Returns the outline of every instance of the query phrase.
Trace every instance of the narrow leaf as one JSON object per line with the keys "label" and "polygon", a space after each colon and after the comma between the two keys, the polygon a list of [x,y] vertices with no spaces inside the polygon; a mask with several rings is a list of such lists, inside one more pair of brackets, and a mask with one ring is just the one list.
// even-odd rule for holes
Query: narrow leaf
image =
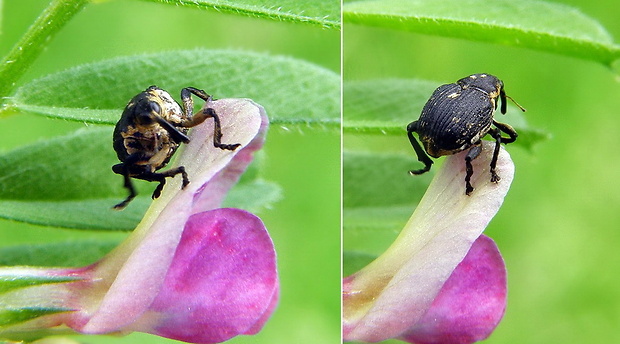
{"label": "narrow leaf", "polygon": [[363,252],[379,253],[389,245],[398,234],[405,224],[426,190],[434,172],[419,176],[410,176],[408,171],[417,167],[418,163],[413,152],[409,155],[380,152],[357,152],[345,151],[343,155],[343,231],[345,250],[353,250]]}
{"label": "narrow leaf", "polygon": [[[34,245],[24,245],[4,247],[0,248],[0,265],[13,266],[18,265],[31,266],[67,267],[84,266],[94,263],[118,245],[121,239],[116,240],[84,240],[54,243]],[[55,277],[44,277],[50,279],[50,283],[70,282],[70,280],[62,280],[63,276]],[[0,291],[4,287],[4,283],[0,281]]]}
{"label": "narrow leaf", "polygon": [[17,276],[7,275],[0,275],[0,294],[13,290],[38,285],[59,283],[72,282],[77,279],[66,276],[35,276],[31,275],[23,276],[15,275]]}
{"label": "narrow leaf", "polygon": [[[343,132],[348,133],[361,133],[399,135],[406,136],[406,126],[418,118],[424,105],[434,90],[445,82],[405,79],[381,79],[379,80],[352,81],[344,83],[344,113]],[[524,114],[514,106],[509,105],[507,115],[502,115],[499,111],[494,114],[498,121],[513,125],[519,134],[517,141],[511,145],[518,145],[530,149],[536,144],[549,138],[549,134],[541,130],[528,127]],[[512,90],[511,95],[518,99]]]}
{"label": "narrow leaf", "polygon": [[151,85],[156,85],[168,91],[180,102],[180,89],[190,86],[202,89],[216,98],[249,98],[265,107],[272,123],[278,125],[313,124],[338,128],[340,115],[340,78],[336,73],[304,61],[283,57],[248,52],[195,49],[116,58],[79,66],[35,80],[19,88],[14,97],[8,101],[11,108],[41,115],[84,122],[110,124],[116,123],[124,107],[131,98]]}
{"label": "narrow leaf", "polygon": [[299,22],[320,25],[326,28],[340,28],[340,2],[336,0],[283,0],[275,1],[271,0],[267,1],[261,0],[182,0],[151,0],[149,1],[171,4],[177,6],[186,6],[217,10],[218,12],[237,14],[286,21]]}
{"label": "narrow leaf", "polygon": [[346,3],[343,10],[343,17],[346,22],[422,33],[529,48],[596,61],[610,66],[614,60],[620,58],[620,47],[614,43],[611,37],[599,23],[576,9],[565,5],[533,0],[496,0],[492,1],[478,0],[372,0]]}
{"label": "narrow leaf", "polygon": [[28,307],[30,308],[10,309],[0,309],[0,327],[19,323],[34,319],[43,316],[58,313],[64,312],[71,311],[70,309],[62,308],[48,308]]}
{"label": "narrow leaf", "polygon": [[370,254],[360,252],[350,251],[343,251],[343,276],[348,276],[360,270],[374,260],[378,256]]}
{"label": "narrow leaf", "polygon": [[[110,208],[125,196],[121,181],[111,170],[111,166],[117,162],[111,143],[112,128],[98,128],[93,130],[82,130],[70,135],[40,142],[13,150],[0,156],[0,217],[42,225],[70,228],[83,228],[113,230],[131,230],[139,220],[149,204],[141,201],[121,213]],[[148,193],[141,192],[145,197]]]}

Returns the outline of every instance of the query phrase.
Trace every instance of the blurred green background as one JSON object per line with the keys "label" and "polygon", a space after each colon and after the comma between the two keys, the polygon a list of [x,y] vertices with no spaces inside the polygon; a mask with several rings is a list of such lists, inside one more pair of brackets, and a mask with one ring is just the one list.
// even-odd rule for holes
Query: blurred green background
{"label": "blurred green background", "polygon": [[[280,128],[272,125],[265,146],[265,179],[278,183],[283,188],[283,198],[270,209],[259,214],[266,224],[276,245],[281,283],[281,301],[276,311],[261,333],[255,336],[234,338],[231,343],[340,343],[340,136],[337,130],[310,128]],[[88,5],[60,31],[20,83],[80,64],[118,56],[200,47],[217,49],[228,48],[290,56],[311,62],[340,73],[340,32],[317,27],[238,16],[139,1],[110,1]],[[0,152],[32,142],[70,132],[86,125],[77,123],[25,115],[0,119]],[[121,238],[125,234],[86,232],[54,229],[0,220],[0,246],[34,243],[43,243],[90,238],[101,240]],[[0,55],[5,55],[50,1],[46,0],[4,0],[0,46]],[[85,336],[75,338],[88,343],[168,343],[174,341],[137,333],[125,337]],[[209,90],[209,85],[191,85]],[[180,90],[170,90],[173,95]]]}
{"label": "blurred green background", "polygon": [[[532,127],[545,130],[552,135],[551,139],[540,144],[531,153],[517,146],[507,146],[516,166],[515,179],[503,206],[486,231],[497,243],[507,264],[509,284],[507,312],[502,322],[486,343],[620,343],[620,252],[620,161],[618,157],[620,117],[620,87],[618,74],[596,63],[523,49],[346,24],[344,30],[344,81],[383,78],[418,78],[450,83],[470,74],[484,72],[494,74],[504,81],[507,93],[527,109],[525,116]],[[600,22],[618,42],[620,36],[620,18],[615,0],[566,0],[557,2],[574,6]],[[411,154],[411,167],[419,165],[403,130],[403,137],[369,138],[383,145],[376,149]],[[344,147],[354,149],[359,141],[344,136]],[[386,246],[380,241],[373,250],[380,253]],[[411,113],[411,121],[416,120],[420,113]]]}

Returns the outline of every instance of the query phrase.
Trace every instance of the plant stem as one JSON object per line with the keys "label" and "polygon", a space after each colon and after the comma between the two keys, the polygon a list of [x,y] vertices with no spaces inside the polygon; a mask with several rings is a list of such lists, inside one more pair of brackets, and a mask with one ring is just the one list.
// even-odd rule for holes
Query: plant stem
{"label": "plant stem", "polygon": [[4,104],[17,86],[17,82],[34,62],[54,35],[80,10],[84,7],[88,0],[52,0],[48,6],[30,27],[20,40],[4,58],[0,62],[0,105]]}

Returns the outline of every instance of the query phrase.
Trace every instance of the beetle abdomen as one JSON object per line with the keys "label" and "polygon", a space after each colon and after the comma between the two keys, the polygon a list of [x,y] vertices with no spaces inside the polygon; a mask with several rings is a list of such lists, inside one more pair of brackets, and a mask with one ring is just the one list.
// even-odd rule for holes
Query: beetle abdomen
{"label": "beetle abdomen", "polygon": [[487,94],[475,88],[463,87],[456,84],[449,84],[438,87],[424,107],[418,123],[418,134],[428,154],[435,158],[445,155],[453,154],[465,149],[475,143],[489,131],[493,118],[493,105]]}

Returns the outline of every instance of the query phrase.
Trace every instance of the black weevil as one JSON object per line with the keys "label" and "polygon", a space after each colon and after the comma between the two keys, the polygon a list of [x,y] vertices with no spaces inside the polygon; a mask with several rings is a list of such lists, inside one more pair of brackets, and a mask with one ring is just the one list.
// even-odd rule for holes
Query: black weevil
{"label": "black weevil", "polygon": [[[495,121],[493,114],[497,107],[497,97],[501,100],[501,113],[506,114],[506,98],[511,99],[522,111],[526,110],[505,94],[503,82],[493,75],[487,74],[474,74],[459,80],[455,83],[442,85],[435,90],[425,105],[419,119],[411,123],[407,127],[408,137],[417,155],[419,161],[425,164],[423,169],[409,171],[410,174],[417,175],[429,171],[433,162],[427,155],[437,158],[441,156],[454,154],[470,148],[465,157],[466,171],[466,194],[469,195],[474,189],[470,182],[473,171],[471,161],[481,153],[481,140],[486,134],[490,134],[495,140],[496,144],[490,165],[491,181],[497,183],[500,179],[495,170],[500,147],[500,143],[510,143],[515,141],[518,135],[510,125]],[[424,150],[413,136],[413,132],[417,133],[424,146]],[[501,132],[507,133],[510,137],[502,137]]]}
{"label": "black weevil", "polygon": [[125,108],[120,119],[116,125],[113,136],[113,146],[121,163],[117,164],[112,167],[113,172],[124,176],[124,187],[129,190],[129,195],[125,200],[114,206],[115,209],[123,209],[137,194],[131,180],[133,178],[159,182],[152,195],[153,200],[158,198],[165,184],[165,178],[181,174],[183,179],[182,189],[190,183],[184,167],[180,166],[160,173],[155,172],[166,166],[181,143],[186,143],[190,141],[187,135],[190,128],[200,124],[209,118],[213,118],[215,123],[213,143],[215,147],[225,150],[235,150],[240,144],[221,144],[222,133],[219,118],[214,109],[205,107],[194,116],[192,94],[208,102],[213,98],[202,90],[191,87],[184,88],[181,92],[183,108],[173,99],[169,93],[155,86],[151,86],[144,91],[132,98]]}

